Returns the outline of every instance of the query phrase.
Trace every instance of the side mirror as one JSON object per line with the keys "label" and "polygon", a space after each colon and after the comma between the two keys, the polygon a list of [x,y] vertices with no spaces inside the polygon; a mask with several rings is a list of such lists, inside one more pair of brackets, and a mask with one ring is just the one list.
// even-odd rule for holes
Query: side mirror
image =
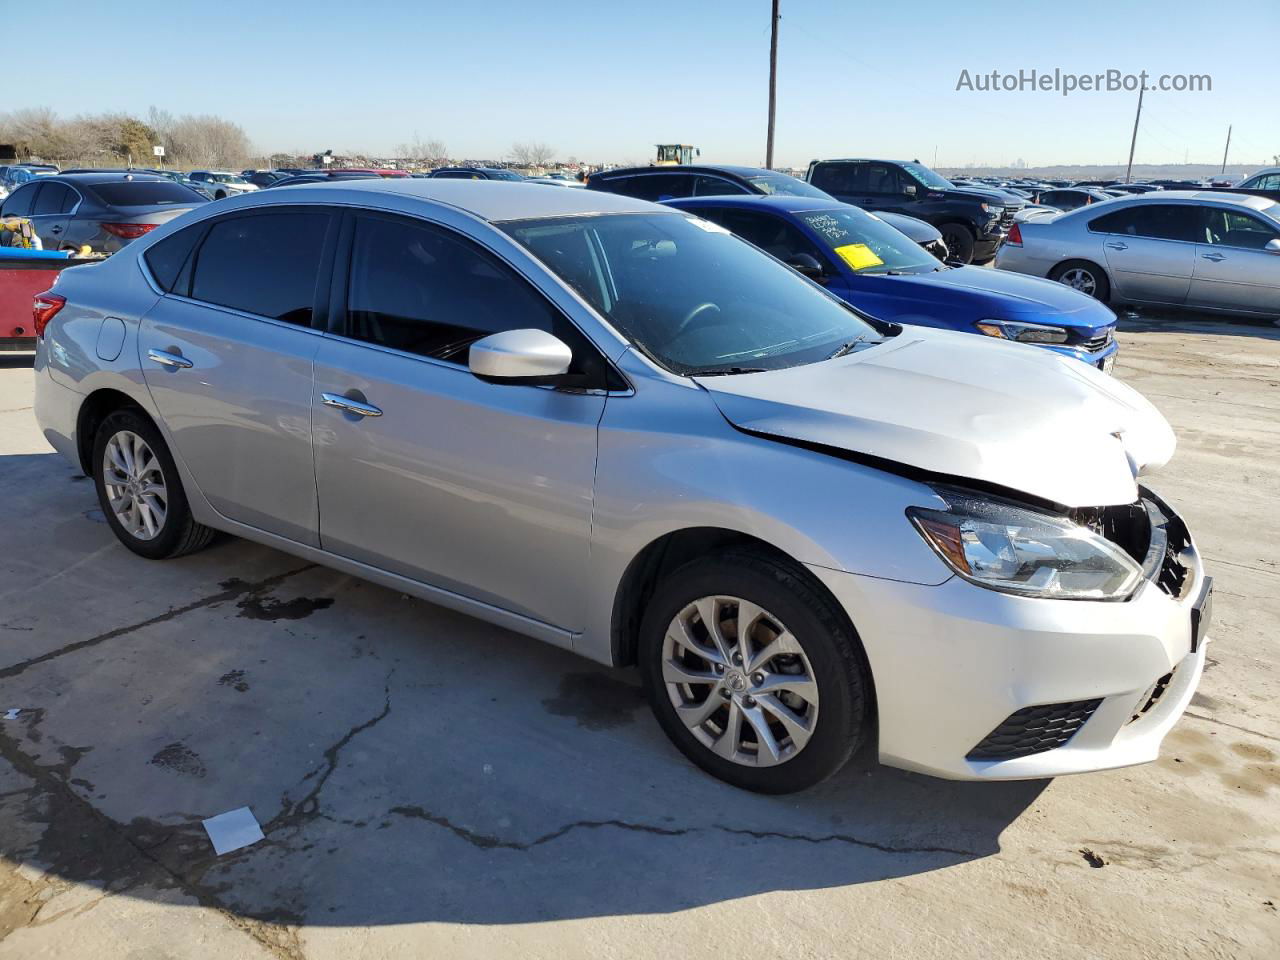
{"label": "side mirror", "polygon": [[568,371],[572,358],[572,351],[565,343],[549,333],[535,329],[518,329],[493,334],[478,340],[470,346],[468,364],[473,375],[488,382],[534,385],[552,385]]}
{"label": "side mirror", "polygon": [[802,275],[815,280],[821,278],[825,272],[820,262],[810,254],[800,253],[788,258],[785,262]]}
{"label": "side mirror", "polygon": [[903,192],[905,195],[914,197],[917,193],[917,186],[909,184],[903,187]]}
{"label": "side mirror", "polygon": [[1280,238],[1273,238],[1264,245],[1264,251],[1273,254],[1280,254]]}

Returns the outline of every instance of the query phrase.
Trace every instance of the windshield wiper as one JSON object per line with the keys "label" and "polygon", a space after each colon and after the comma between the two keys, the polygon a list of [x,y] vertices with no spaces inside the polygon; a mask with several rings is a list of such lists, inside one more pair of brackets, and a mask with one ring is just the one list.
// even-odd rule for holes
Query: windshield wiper
{"label": "windshield wiper", "polygon": [[698,377],[744,374],[766,372],[765,368],[753,367],[731,366],[733,367],[710,368],[703,370],[696,370],[690,375]]}
{"label": "windshield wiper", "polygon": [[852,352],[857,345],[866,341],[865,335],[861,335],[845,343],[830,355],[827,359],[835,359],[846,355]]}

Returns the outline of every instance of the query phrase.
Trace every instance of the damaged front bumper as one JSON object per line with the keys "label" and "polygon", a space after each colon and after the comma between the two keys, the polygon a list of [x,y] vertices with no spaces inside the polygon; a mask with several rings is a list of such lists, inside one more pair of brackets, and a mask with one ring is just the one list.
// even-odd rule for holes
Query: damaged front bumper
{"label": "damaged front bumper", "polygon": [[1036,778],[1133,765],[1155,759],[1164,736],[1186,709],[1204,669],[1210,582],[1184,523],[1160,498],[1143,489],[1139,502],[1078,517],[1130,551],[1144,565],[1144,581],[1124,602],[1058,600],[1017,596],[985,589],[955,577],[937,586],[904,583],[810,567],[845,607],[866,649],[876,691],[880,758],[884,763],[947,778],[985,780]]}

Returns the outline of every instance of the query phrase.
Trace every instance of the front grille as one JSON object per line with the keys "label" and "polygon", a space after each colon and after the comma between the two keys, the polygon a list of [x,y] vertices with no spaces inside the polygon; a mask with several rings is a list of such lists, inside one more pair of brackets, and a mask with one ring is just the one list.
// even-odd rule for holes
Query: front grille
{"label": "front grille", "polygon": [[1109,345],[1113,338],[1113,330],[1109,327],[1100,335],[1080,342],[1079,345],[1082,349],[1089,351],[1094,351],[1102,349]]}
{"label": "front grille", "polygon": [[1095,699],[1029,707],[1016,711],[968,752],[966,760],[1004,760],[1027,756],[1061,747],[1067,743],[1094,713],[1103,700]]}

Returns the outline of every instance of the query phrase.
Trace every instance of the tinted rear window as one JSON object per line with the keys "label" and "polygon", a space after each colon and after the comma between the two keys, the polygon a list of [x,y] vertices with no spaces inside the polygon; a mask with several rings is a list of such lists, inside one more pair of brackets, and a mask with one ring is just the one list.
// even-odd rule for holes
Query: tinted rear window
{"label": "tinted rear window", "polygon": [[289,211],[237,217],[214,223],[198,252],[194,268],[191,296],[195,299],[301,325],[310,325],[321,256],[329,217],[326,213]]}
{"label": "tinted rear window", "polygon": [[167,181],[141,181],[93,184],[90,188],[104,203],[110,206],[189,205],[207,202],[207,198],[182,184]]}

